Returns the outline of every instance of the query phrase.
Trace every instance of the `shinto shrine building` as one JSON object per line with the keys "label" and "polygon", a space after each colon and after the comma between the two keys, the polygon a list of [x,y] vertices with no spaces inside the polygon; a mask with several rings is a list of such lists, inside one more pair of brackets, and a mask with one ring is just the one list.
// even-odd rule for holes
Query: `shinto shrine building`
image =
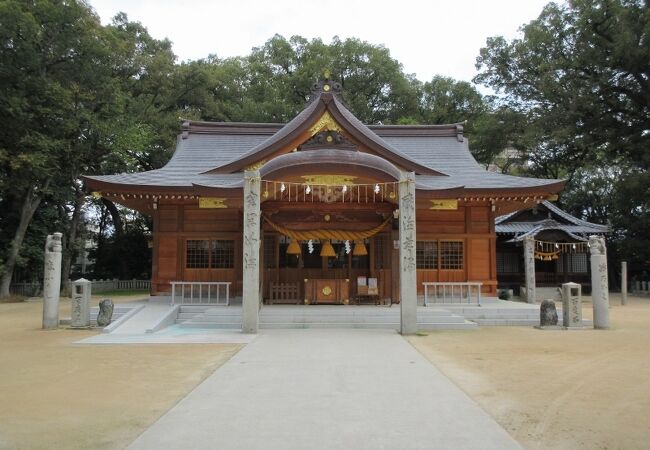
{"label": "shinto shrine building", "polygon": [[84,177],[88,187],[108,199],[153,217],[152,295],[169,295],[173,283],[194,293],[227,284],[229,297],[242,298],[243,330],[257,331],[258,311],[263,304],[285,302],[305,304],[348,303],[371,299],[375,303],[401,303],[401,331],[414,333],[418,296],[422,297],[426,284],[447,283],[463,295],[463,286],[477,285],[484,297],[497,296],[497,238],[494,219],[553,197],[563,188],[564,181],[517,177],[485,171],[471,156],[462,124],[411,126],[362,124],[345,105],[339,84],[326,79],[314,85],[313,92],[303,111],[287,124],[184,122],[173,157],[163,168],[146,172]]}

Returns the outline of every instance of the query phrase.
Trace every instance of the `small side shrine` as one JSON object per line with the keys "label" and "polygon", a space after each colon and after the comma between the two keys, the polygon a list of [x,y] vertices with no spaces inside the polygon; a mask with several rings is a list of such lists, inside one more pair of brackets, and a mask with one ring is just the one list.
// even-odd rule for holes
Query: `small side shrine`
{"label": "small side shrine", "polygon": [[497,276],[500,289],[513,289],[515,295],[519,295],[521,286],[525,286],[525,260],[524,253],[526,242],[531,242],[533,247],[535,280],[536,287],[557,288],[563,283],[572,282],[582,284],[588,293],[590,289],[589,249],[588,237],[592,235],[602,235],[608,232],[608,226],[591,223],[577,218],[559,208],[549,201],[545,200],[529,208],[497,217],[494,222],[497,235]]}

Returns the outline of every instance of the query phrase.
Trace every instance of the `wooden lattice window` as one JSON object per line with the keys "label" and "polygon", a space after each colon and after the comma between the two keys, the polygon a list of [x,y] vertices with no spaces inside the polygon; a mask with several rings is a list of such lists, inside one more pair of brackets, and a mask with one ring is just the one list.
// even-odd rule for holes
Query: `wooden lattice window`
{"label": "wooden lattice window", "polygon": [[417,241],[416,246],[416,259],[417,269],[438,269],[438,245],[437,241]]}
{"label": "wooden lattice window", "polygon": [[497,252],[496,258],[497,268],[497,273],[519,273],[519,259],[520,257],[518,253],[508,252]]}
{"label": "wooden lattice window", "polygon": [[447,270],[456,270],[463,269],[464,265],[464,246],[462,241],[440,241],[440,269]]}
{"label": "wooden lattice window", "polygon": [[[588,259],[586,253],[574,253],[572,254],[566,254],[567,263],[567,273],[588,273]],[[564,270],[564,262],[563,255],[560,255],[560,257],[557,261],[558,265],[558,271],[563,272]]]}
{"label": "wooden lattice window", "polygon": [[210,242],[212,250],[211,255],[210,268],[218,268],[223,269],[234,268],[234,240],[215,240]]}
{"label": "wooden lattice window", "polygon": [[234,241],[230,240],[186,240],[186,268],[192,269],[225,268],[234,268]]}
{"label": "wooden lattice window", "polygon": [[186,240],[186,268],[201,269],[209,268],[210,250],[210,241],[206,240]]}

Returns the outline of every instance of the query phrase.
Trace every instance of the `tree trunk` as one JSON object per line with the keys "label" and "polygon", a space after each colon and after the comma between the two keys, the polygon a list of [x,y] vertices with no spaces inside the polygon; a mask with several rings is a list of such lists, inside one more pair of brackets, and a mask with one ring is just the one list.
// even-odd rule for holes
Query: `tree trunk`
{"label": "tree trunk", "polygon": [[77,235],[81,216],[81,212],[85,199],[83,191],[79,188],[75,186],[75,197],[74,208],[66,241],[65,251],[63,255],[61,278],[62,286],[66,286],[67,281],[70,277],[71,267],[73,261],[77,254]]}
{"label": "tree trunk", "polygon": [[[27,190],[21,209],[20,220],[10,245],[4,272],[0,280],[0,297],[8,297],[10,294],[9,290],[17,259],[27,230],[32,220],[33,216],[39,205],[42,199],[42,194],[43,190],[39,190],[39,194],[35,194],[33,185]],[[49,185],[49,180],[46,184],[45,190]]]}
{"label": "tree trunk", "polygon": [[106,207],[108,211],[111,216],[115,230],[116,236],[122,236],[124,231],[123,221],[117,208],[113,202],[103,197],[102,196],[101,201]]}
{"label": "tree trunk", "polygon": [[[123,242],[125,231],[124,223],[118,209],[113,202],[102,197],[102,202],[106,207],[111,216],[115,230],[115,237],[114,244],[118,246],[123,245]],[[127,268],[126,260],[122,258],[120,261],[119,274],[122,279],[126,278]]]}

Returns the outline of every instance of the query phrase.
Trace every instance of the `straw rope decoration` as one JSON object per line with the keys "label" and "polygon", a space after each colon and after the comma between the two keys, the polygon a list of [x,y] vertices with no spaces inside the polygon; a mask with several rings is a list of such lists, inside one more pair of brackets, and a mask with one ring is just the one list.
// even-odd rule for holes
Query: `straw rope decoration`
{"label": "straw rope decoration", "polygon": [[584,253],[588,252],[589,244],[588,242],[563,243],[543,241],[535,240],[535,258],[541,260],[549,261],[558,259],[561,253]]}
{"label": "straw rope decoration", "polygon": [[278,232],[293,239],[305,241],[312,239],[327,239],[350,240],[362,240],[373,236],[378,233],[391,221],[392,217],[389,216],[383,223],[369,230],[357,231],[337,230],[321,229],[302,231],[290,229],[275,223],[266,216],[263,216],[267,223]]}

